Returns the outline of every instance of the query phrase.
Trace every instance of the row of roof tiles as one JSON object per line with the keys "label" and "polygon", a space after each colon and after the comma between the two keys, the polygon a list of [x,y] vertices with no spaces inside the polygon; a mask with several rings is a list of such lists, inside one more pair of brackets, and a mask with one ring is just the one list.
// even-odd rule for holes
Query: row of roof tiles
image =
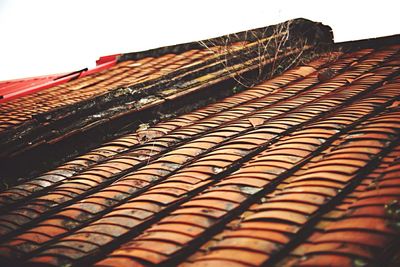
{"label": "row of roof tiles", "polygon": [[125,61],[99,73],[95,73],[73,81],[31,94],[19,99],[2,104],[0,111],[1,117],[0,130],[4,130],[10,127],[19,125],[37,114],[50,111],[50,110],[91,98],[105,92],[145,80],[158,77],[177,68],[187,65],[205,58],[210,55],[208,50],[199,51],[197,50],[192,50],[181,54],[176,55],[172,54],[167,54],[158,58],[153,58],[149,57],[134,61]]}

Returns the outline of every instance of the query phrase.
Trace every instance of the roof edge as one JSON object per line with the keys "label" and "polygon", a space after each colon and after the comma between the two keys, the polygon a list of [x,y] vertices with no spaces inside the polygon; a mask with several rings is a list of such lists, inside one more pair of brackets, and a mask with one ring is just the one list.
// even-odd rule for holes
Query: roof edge
{"label": "roof edge", "polygon": [[347,51],[358,50],[364,48],[373,48],[385,45],[390,45],[399,44],[400,42],[400,34],[396,34],[394,35],[385,36],[379,37],[371,38],[356,40],[341,42],[335,43],[334,45],[339,48],[346,49]]}
{"label": "roof edge", "polygon": [[148,50],[121,54],[118,59],[118,62],[122,62],[128,60],[137,60],[146,57],[156,57],[171,53],[181,53],[193,49],[203,49],[204,47],[203,43],[210,47],[217,45],[226,45],[226,41],[229,40],[229,43],[233,43],[243,41],[254,41],[274,34],[277,29],[281,28],[286,24],[290,22],[290,30],[292,34],[305,37],[309,40],[319,44],[332,44],[334,40],[332,28],[319,22],[315,22],[304,18],[297,18],[273,25],[253,29],[225,35],[213,38],[174,45],[156,48]]}

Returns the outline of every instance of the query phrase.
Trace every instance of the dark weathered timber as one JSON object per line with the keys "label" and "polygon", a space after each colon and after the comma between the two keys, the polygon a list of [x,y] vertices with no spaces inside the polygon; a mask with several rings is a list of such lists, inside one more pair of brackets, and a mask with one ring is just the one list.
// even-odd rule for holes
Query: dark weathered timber
{"label": "dark weathered timber", "polygon": [[[50,124],[62,118],[70,117],[75,120],[76,116],[87,116],[96,111],[102,110],[116,105],[117,104],[129,102],[133,100],[137,100],[143,96],[152,95],[168,86],[169,88],[182,87],[182,83],[191,79],[226,68],[226,55],[221,56],[190,67],[181,69],[159,78],[140,83],[130,87],[129,90],[123,89],[118,89],[85,101],[80,102],[37,115],[31,120],[21,125],[4,132],[0,135],[0,145],[11,145],[15,147],[15,143],[23,142],[23,138],[30,139],[28,136],[38,128],[42,123]],[[291,41],[287,44],[295,43],[299,38],[303,40],[305,38],[309,44],[324,43],[332,42],[331,33],[326,26],[320,26],[319,24],[306,20],[300,19],[293,21],[289,30],[289,34]],[[233,52],[229,55],[232,59],[231,65],[242,59],[234,57],[238,56],[243,56],[243,53],[255,53],[255,49],[248,51],[250,49],[243,49],[238,51]],[[263,28],[262,37],[273,36],[274,31],[279,25]],[[250,41],[255,38],[253,34],[248,36],[244,34],[242,41],[248,40]],[[159,48],[163,51],[175,52],[177,45],[166,50],[166,48]],[[4,149],[0,155],[9,154],[8,150]],[[243,35],[243,33],[238,35],[232,42],[237,41],[236,39]],[[261,30],[257,28],[256,32]],[[131,59],[127,57],[126,60]]]}
{"label": "dark weathered timber", "polygon": [[[226,45],[226,40],[228,40],[232,43],[246,40],[252,42],[273,35],[279,27],[288,22],[285,22],[274,25],[254,29],[226,35],[219,37],[198,41],[152,49],[146,51],[129,53],[124,54],[119,57],[120,62],[128,60],[135,60],[150,56],[153,57],[158,57],[165,54],[172,53],[181,53],[188,50],[195,49],[203,49],[204,47],[202,43],[208,46],[221,45]],[[329,26],[318,23],[302,18],[298,18],[291,21],[290,32],[299,35],[310,40],[314,40],[321,44],[325,43],[327,44],[331,44],[333,40],[333,35],[332,30]]]}

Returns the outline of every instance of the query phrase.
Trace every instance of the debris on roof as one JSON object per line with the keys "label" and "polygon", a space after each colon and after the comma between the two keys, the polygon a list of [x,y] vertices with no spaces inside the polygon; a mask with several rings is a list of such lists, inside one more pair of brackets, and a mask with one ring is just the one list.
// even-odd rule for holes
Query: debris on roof
{"label": "debris on roof", "polygon": [[14,165],[25,166],[20,170],[40,169],[38,165],[47,165],[52,163],[37,162],[36,154],[41,154],[55,162],[87,151],[114,136],[120,135],[121,129],[128,131],[136,129],[140,124],[156,122],[164,116],[169,116],[195,108],[192,99],[197,99],[196,103],[206,103],[236,92],[230,88],[237,84],[243,87],[252,86],[258,81],[277,74],[294,65],[299,64],[299,58],[309,57],[324,45],[332,43],[332,34],[329,27],[303,19],[299,19],[276,25],[202,41],[151,50],[142,52],[120,55],[115,66],[57,86],[4,103],[0,109],[0,161],[8,176],[14,172],[14,167],[9,172],[8,167]]}
{"label": "debris on roof", "polygon": [[[19,110],[17,123],[4,123],[1,144],[11,173],[13,163],[36,157],[47,163],[53,160],[47,150],[59,148],[57,162],[44,166],[22,163],[31,173],[9,188],[0,192],[0,262],[5,265],[26,266],[273,266],[358,266],[395,264],[399,252],[400,168],[400,38],[396,36],[372,40],[334,44],[329,27],[301,19],[292,21],[288,29],[283,24],[199,42],[122,55],[114,67],[43,91],[36,95],[43,105],[34,102],[35,93],[9,102],[3,110]],[[284,41],[280,38],[282,31],[293,31],[292,39]],[[273,43],[261,57],[257,50]],[[7,121],[8,113],[3,112],[1,121]],[[66,144],[77,150],[73,156]]]}

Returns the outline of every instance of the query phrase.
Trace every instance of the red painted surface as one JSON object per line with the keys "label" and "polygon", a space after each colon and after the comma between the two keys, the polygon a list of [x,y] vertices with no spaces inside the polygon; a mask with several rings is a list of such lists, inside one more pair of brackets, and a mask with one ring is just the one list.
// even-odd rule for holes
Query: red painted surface
{"label": "red painted surface", "polygon": [[51,81],[57,77],[63,75],[61,74],[54,74],[56,75],[51,75],[35,77],[18,79],[6,81],[1,81],[0,84],[0,95],[6,95],[15,91],[17,91],[21,89],[40,85],[41,84],[47,83]]}
{"label": "red painted surface", "polygon": [[113,61],[116,61],[117,57],[121,55],[122,54],[114,54],[113,55],[103,56],[101,57],[96,61],[96,65],[99,65]]}
{"label": "red painted surface", "polygon": [[113,60],[106,62],[103,63],[99,65],[99,63],[95,68],[91,69],[90,69],[82,73],[81,73],[80,77],[82,77],[86,76],[90,74],[99,72],[109,68],[117,64],[117,60],[115,57],[114,60]]}
{"label": "red painted surface", "polygon": [[[95,68],[70,75],[66,74],[57,74],[26,78],[4,81],[0,81],[0,103],[2,103],[33,93],[56,86],[67,82],[73,79],[86,76],[95,73],[102,71],[111,67],[116,64],[118,55],[112,55],[103,57],[96,61],[97,65]],[[65,75],[69,76],[61,77]]]}
{"label": "red painted surface", "polygon": [[32,85],[28,84],[25,84],[25,86],[21,86],[16,88],[14,88],[14,90],[6,92],[5,94],[2,94],[3,99],[0,99],[0,103],[6,102],[20,97],[46,89],[50,88],[57,85],[70,81],[73,78],[77,76],[69,76],[61,79],[55,80],[54,79],[58,77],[59,77],[59,75],[55,77],[54,77],[46,82],[39,84]]}

